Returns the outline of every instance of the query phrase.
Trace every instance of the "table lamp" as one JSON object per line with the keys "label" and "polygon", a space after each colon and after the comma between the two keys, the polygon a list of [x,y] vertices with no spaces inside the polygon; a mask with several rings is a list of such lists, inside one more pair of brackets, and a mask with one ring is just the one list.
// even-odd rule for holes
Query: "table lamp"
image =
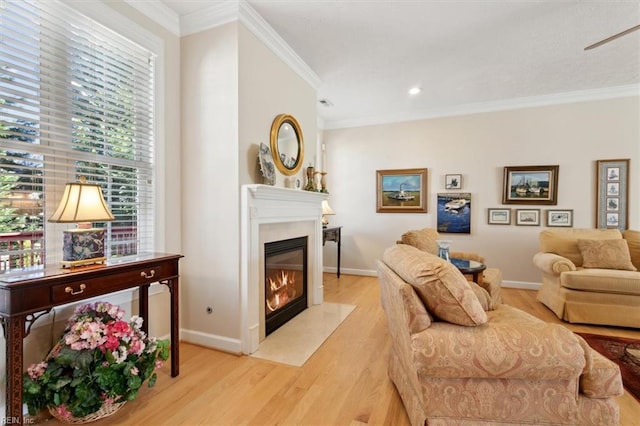
{"label": "table lamp", "polygon": [[322,219],[322,223],[323,227],[327,227],[328,223],[327,215],[335,215],[335,213],[328,203],[328,201],[323,199],[322,204],[322,215],[323,213]]}
{"label": "table lamp", "polygon": [[78,183],[67,183],[58,208],[48,221],[56,223],[77,223],[77,228],[63,231],[64,236],[63,243],[63,267],[71,267],[104,262],[106,259],[105,255],[104,240],[105,230],[101,228],[93,228],[91,222],[97,221],[102,222],[115,220],[115,218],[107,206],[103,196],[101,187],[96,184],[86,184],[86,178],[81,177]]}

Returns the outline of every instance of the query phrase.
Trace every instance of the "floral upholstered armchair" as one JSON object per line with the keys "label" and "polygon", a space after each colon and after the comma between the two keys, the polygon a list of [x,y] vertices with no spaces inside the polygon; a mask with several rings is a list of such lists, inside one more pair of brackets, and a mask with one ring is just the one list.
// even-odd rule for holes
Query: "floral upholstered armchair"
{"label": "floral upholstered armchair", "polygon": [[[425,228],[418,230],[412,230],[405,232],[397,243],[409,245],[434,255],[438,255],[438,245],[437,240],[441,239],[439,233],[434,228]],[[483,271],[483,280],[478,284],[488,292],[494,305],[502,303],[501,293],[502,273],[500,269],[496,268],[488,268]],[[451,258],[460,258],[484,263],[484,257],[476,253],[466,252],[450,252]]]}
{"label": "floral upholstered armchair", "polygon": [[388,374],[398,391],[413,426],[478,425],[619,425],[619,408],[614,398],[624,393],[618,366],[590,348],[584,340],[560,324],[549,324],[504,303],[488,311],[472,290],[475,285],[467,281],[454,265],[436,256],[407,245],[397,244],[388,249],[377,263],[382,306],[386,314],[390,337]]}

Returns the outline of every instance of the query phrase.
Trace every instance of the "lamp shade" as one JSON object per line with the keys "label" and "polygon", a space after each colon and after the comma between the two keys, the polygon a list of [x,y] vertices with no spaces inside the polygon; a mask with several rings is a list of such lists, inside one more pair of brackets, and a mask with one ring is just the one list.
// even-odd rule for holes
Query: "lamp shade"
{"label": "lamp shade", "polygon": [[89,184],[82,182],[76,183],[67,183],[64,192],[62,199],[57,209],[49,219],[50,222],[62,223],[104,221],[113,221],[115,218],[107,206],[102,193],[101,186],[94,184]]}
{"label": "lamp shade", "polygon": [[322,203],[322,214],[325,215],[335,215],[335,213],[331,207],[330,206],[327,200],[323,200]]}

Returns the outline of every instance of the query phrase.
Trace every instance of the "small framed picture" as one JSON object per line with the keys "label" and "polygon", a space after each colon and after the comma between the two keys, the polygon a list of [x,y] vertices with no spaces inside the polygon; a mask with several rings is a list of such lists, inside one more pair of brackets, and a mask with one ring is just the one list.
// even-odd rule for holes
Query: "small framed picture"
{"label": "small framed picture", "polygon": [[462,175],[460,174],[446,174],[445,177],[445,189],[462,189]]}
{"label": "small framed picture", "polygon": [[501,225],[511,225],[511,209],[489,208],[488,211],[488,224]]}
{"label": "small framed picture", "polygon": [[548,227],[573,227],[573,210],[559,210],[551,209],[546,211],[546,222]]}
{"label": "small framed picture", "polygon": [[516,219],[515,223],[519,226],[540,226],[540,209],[516,209]]}

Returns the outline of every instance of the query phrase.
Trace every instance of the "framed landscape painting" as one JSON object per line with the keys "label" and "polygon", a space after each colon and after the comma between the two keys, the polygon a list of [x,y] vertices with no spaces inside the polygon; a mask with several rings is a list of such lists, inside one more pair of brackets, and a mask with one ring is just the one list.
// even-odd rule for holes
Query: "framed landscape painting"
{"label": "framed landscape painting", "polygon": [[557,187],[559,166],[555,165],[547,166],[513,166],[504,168],[504,175],[503,182],[504,186],[503,195],[503,204],[526,204],[557,205]]}
{"label": "framed landscape painting", "polygon": [[377,200],[376,212],[381,213],[427,213],[427,175],[428,169],[423,169],[411,169],[377,170],[376,173],[377,189],[376,194]]}

